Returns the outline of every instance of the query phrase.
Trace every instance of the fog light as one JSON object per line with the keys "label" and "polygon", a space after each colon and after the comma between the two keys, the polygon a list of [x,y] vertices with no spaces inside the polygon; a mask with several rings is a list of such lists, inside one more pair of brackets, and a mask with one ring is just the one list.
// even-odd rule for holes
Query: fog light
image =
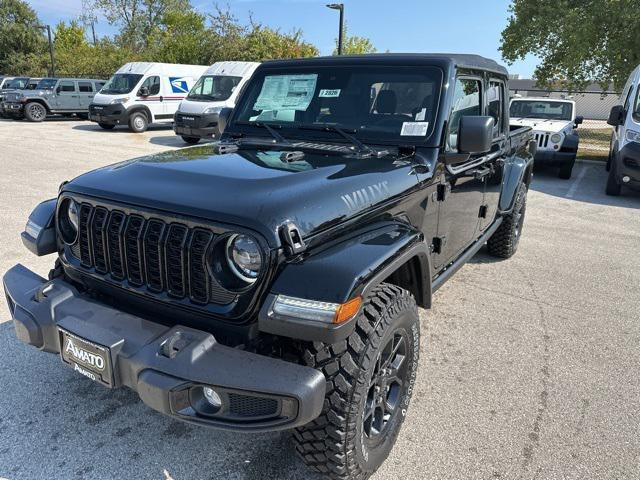
{"label": "fog light", "polygon": [[220,396],[216,391],[209,387],[203,387],[203,393],[204,397],[211,407],[215,409],[221,408],[222,404],[222,400]]}
{"label": "fog light", "polygon": [[626,183],[630,182],[630,180],[631,180],[629,176],[624,176],[622,179],[623,182]]}

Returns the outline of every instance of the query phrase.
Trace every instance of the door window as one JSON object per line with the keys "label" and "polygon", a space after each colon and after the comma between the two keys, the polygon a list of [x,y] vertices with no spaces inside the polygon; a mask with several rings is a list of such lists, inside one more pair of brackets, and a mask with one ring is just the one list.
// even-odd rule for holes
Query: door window
{"label": "door window", "polygon": [[637,90],[635,97],[636,97],[633,112],[633,116],[634,120],[640,122],[640,87],[638,87]]}
{"label": "door window", "polygon": [[149,90],[149,95],[155,95],[159,94],[160,90],[160,76],[150,76],[142,84],[141,88],[145,87]]}
{"label": "door window", "polygon": [[61,92],[75,92],[76,90],[75,86],[75,82],[71,81],[61,81],[59,85],[58,90]]}
{"label": "door window", "polygon": [[503,116],[504,92],[504,88],[502,83],[497,81],[491,81],[487,93],[487,114],[494,119],[494,125],[493,138],[500,137],[504,132],[503,128],[504,124]]}
{"label": "door window", "polygon": [[481,115],[481,105],[480,101],[481,85],[481,81],[477,79],[472,79],[458,78],[456,82],[454,94],[452,111],[450,117],[450,123],[448,139],[448,146],[450,150],[457,151],[457,139],[460,121],[463,116],[477,116]]}
{"label": "door window", "polygon": [[78,82],[79,91],[82,92],[93,92],[93,86],[91,82]]}

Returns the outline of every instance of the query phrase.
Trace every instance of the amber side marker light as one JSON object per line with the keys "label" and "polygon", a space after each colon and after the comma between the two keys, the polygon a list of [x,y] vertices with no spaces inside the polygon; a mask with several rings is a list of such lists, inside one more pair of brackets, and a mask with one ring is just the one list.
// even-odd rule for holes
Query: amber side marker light
{"label": "amber side marker light", "polygon": [[351,319],[357,315],[362,304],[362,297],[358,296],[354,298],[343,304],[339,305],[335,315],[333,323],[338,324],[342,323]]}

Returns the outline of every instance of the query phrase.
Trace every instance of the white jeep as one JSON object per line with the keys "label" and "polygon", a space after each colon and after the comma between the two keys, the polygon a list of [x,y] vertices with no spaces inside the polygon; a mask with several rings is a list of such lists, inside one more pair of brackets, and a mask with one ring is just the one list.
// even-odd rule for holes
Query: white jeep
{"label": "white jeep", "polygon": [[559,167],[559,177],[563,179],[570,179],[579,144],[579,137],[576,131],[578,125],[583,122],[583,117],[576,115],[575,101],[570,100],[546,98],[512,98],[510,106],[510,115],[512,125],[532,127],[537,147],[535,161],[539,163],[547,163]]}

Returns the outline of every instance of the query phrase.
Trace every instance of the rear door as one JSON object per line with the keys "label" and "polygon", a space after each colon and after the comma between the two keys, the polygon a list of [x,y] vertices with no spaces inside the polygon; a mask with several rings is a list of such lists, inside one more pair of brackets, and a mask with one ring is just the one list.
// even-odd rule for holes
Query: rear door
{"label": "rear door", "polygon": [[76,81],[72,80],[60,80],[56,88],[55,100],[56,109],[62,111],[74,111],[80,108],[79,96]]}
{"label": "rear door", "polygon": [[78,80],[78,85],[79,107],[82,110],[86,110],[91,102],[95,94],[93,81],[83,80]]}
{"label": "rear door", "polygon": [[488,160],[477,172],[478,176],[484,177],[485,196],[480,212],[480,228],[482,232],[492,224],[498,208],[508,144],[509,140],[508,133],[509,132],[505,83],[499,79],[490,79],[485,98],[486,115],[494,118],[494,127],[492,149]]}

